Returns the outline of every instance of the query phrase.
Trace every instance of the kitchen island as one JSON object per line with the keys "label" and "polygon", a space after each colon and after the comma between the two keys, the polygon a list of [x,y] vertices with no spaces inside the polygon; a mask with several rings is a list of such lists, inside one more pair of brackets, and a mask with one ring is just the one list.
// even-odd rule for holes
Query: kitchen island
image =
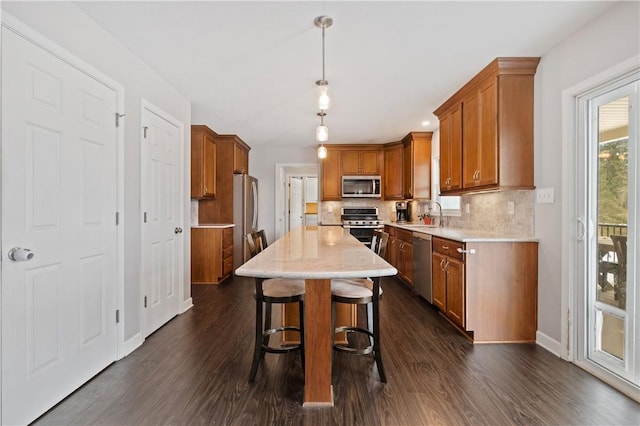
{"label": "kitchen island", "polygon": [[389,276],[397,274],[396,269],[361,243],[346,230],[340,227],[307,226],[294,229],[288,233],[236,270],[236,275],[249,277],[305,279],[305,377],[304,406],[312,406],[333,405],[333,393],[331,383],[331,370],[333,330],[331,328],[331,279]]}

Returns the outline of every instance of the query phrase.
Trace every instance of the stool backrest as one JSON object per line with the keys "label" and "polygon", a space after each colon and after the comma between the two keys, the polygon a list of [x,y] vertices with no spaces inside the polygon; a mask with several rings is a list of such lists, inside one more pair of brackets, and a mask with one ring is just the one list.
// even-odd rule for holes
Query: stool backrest
{"label": "stool backrest", "polygon": [[266,238],[265,231],[264,230],[260,230],[248,234],[246,236],[249,249],[251,256],[252,257],[259,253],[268,246]]}
{"label": "stool backrest", "polygon": [[371,249],[375,252],[381,257],[385,258],[386,254],[387,245],[389,237],[389,234],[381,230],[375,230],[373,234]]}

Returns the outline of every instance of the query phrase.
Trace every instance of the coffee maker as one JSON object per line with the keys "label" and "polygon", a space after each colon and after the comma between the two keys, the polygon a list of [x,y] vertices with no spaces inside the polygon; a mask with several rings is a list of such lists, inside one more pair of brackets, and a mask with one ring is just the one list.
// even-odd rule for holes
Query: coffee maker
{"label": "coffee maker", "polygon": [[400,201],[395,203],[396,209],[396,222],[399,223],[406,223],[408,219],[407,201]]}

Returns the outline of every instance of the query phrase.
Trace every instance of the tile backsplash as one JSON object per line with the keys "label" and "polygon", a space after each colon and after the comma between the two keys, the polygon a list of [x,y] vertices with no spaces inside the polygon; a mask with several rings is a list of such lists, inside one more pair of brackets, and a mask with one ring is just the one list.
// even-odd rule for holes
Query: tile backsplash
{"label": "tile backsplash", "polygon": [[[500,232],[508,236],[534,237],[534,229],[535,190],[512,190],[485,193],[469,194],[461,196],[461,208],[463,214],[459,217],[451,216],[443,218],[446,227]],[[389,222],[395,221],[395,201],[364,200],[354,199],[321,203],[320,213],[322,224],[335,224],[340,223],[341,207],[379,207],[379,219]],[[513,202],[513,214],[508,213],[508,202]],[[470,213],[466,213],[465,207],[468,203]]]}

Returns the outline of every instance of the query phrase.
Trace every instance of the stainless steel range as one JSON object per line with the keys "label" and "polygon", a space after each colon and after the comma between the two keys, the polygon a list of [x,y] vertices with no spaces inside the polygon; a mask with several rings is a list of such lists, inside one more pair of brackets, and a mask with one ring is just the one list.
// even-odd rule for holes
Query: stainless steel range
{"label": "stainless steel range", "polygon": [[350,233],[366,245],[371,246],[374,229],[380,229],[384,227],[384,222],[378,219],[378,209],[375,207],[356,207],[354,208],[342,208],[341,220],[343,228],[349,229]]}

